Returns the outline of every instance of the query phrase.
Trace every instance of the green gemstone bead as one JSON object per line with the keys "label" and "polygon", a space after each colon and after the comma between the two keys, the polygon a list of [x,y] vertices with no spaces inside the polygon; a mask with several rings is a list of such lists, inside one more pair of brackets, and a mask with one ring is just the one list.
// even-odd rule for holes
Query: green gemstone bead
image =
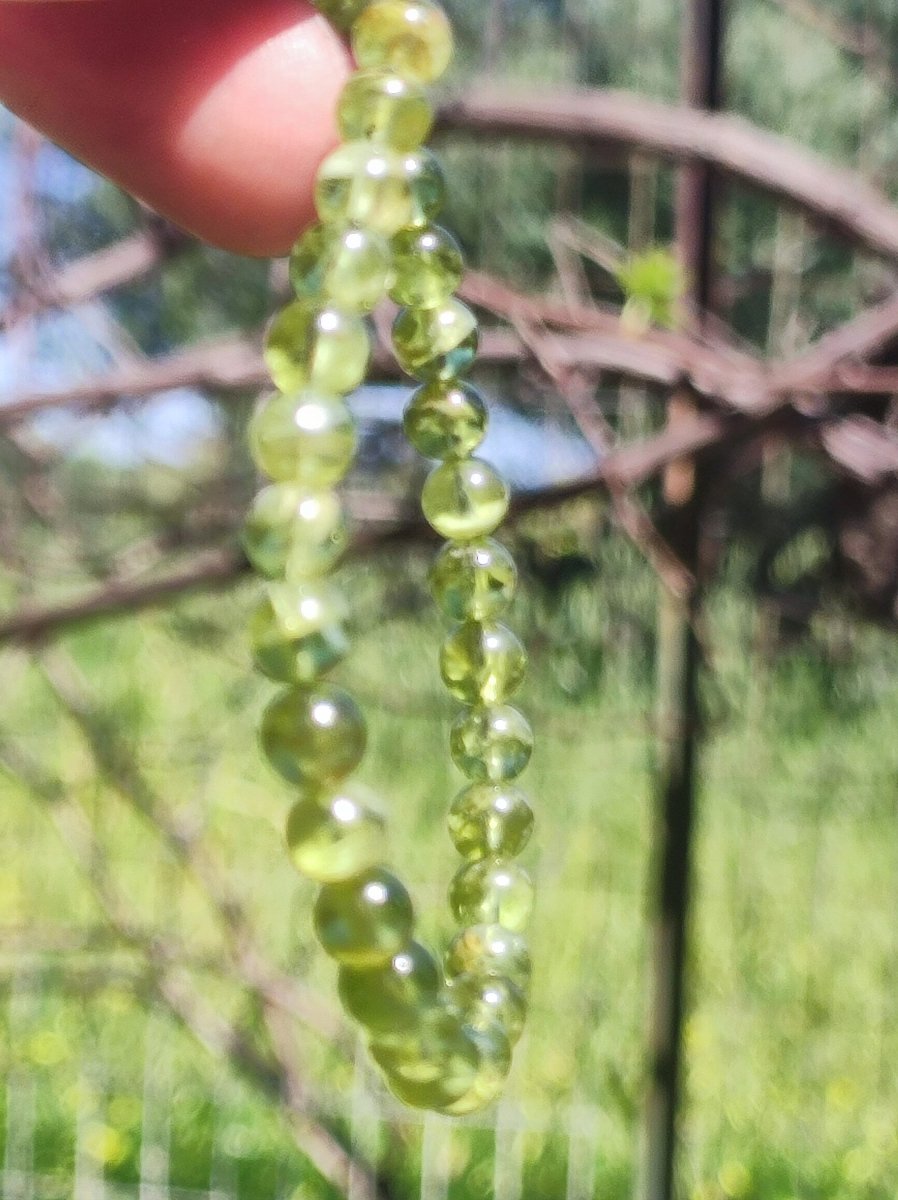
{"label": "green gemstone bead", "polygon": [[508,510],[509,496],[506,484],[490,465],[475,458],[454,462],[447,462],[434,469],[425,482],[422,494],[422,508],[427,521],[443,537],[461,541],[476,539],[493,531],[503,520]]}
{"label": "green gemstone bead", "polygon": [[365,140],[384,145],[394,151],[405,152],[417,149],[426,141],[432,127],[434,116],[432,108],[420,86],[395,74],[379,71],[356,72],[346,84],[338,101],[337,118],[342,137],[345,142]]}
{"label": "green gemstone bead", "polygon": [[404,414],[404,430],[409,440],[422,455],[429,458],[445,459],[466,457],[479,445],[485,435],[488,419],[486,407],[480,394],[471,386],[453,381],[435,381],[421,387],[413,394]]}
{"label": "green gemstone bead", "polygon": [[389,293],[392,299],[405,306],[431,307],[444,303],[454,292],[460,283],[464,272],[462,253],[457,243],[447,231],[439,227],[401,229],[392,240],[394,278]]}
{"label": "green gemstone bead", "polygon": [[470,621],[463,624],[447,638],[442,647],[440,657],[440,668],[443,681],[452,695],[468,704],[494,704],[502,702],[516,691],[524,677],[527,660],[525,651],[515,634],[503,624]]}
{"label": "green gemstone bead", "polygon": [[469,619],[484,621],[496,616],[509,606],[514,596],[517,582],[517,571],[513,560],[506,548],[492,538],[457,545],[449,544],[442,549],[434,562],[430,572],[430,587],[435,600],[443,612],[452,619],[462,621]]}
{"label": "green gemstone bead", "polygon": [[445,177],[437,159],[429,150],[423,148],[417,151],[406,153],[402,158],[403,171],[408,184],[411,204],[411,214],[407,224],[415,228],[428,226],[439,213],[445,203],[446,193]]}
{"label": "green gemstone bead", "polygon": [[529,874],[515,863],[498,860],[484,860],[479,862],[463,864],[454,877],[449,892],[450,906],[457,920],[464,924],[498,924],[513,932],[521,932],[527,928],[533,911],[534,889]]}
{"label": "green gemstone bead", "polygon": [[479,977],[499,977],[508,980],[525,993],[529,986],[531,971],[531,962],[526,942],[523,937],[496,924],[478,924],[462,930],[452,942],[446,956],[446,974],[451,980],[463,975],[471,975]]}
{"label": "green gemstone bead", "polygon": [[293,484],[276,483],[264,488],[255,498],[245,522],[242,534],[242,544],[249,560],[258,571],[270,578],[286,574],[287,578],[298,579],[318,575],[330,569],[346,548],[347,534],[343,509],[338,497],[332,492],[311,493]]}
{"label": "green gemstone bead", "polygon": [[459,792],[450,806],[447,822],[450,835],[457,850],[463,857],[472,862],[491,857],[514,857],[523,851],[530,839],[534,823],[533,813],[523,792],[512,785],[474,784]]}
{"label": "green gemstone bead", "polygon": [[486,977],[464,974],[454,979],[451,986],[451,998],[465,1015],[466,1023],[477,1030],[486,1031],[496,1023],[500,1026],[512,1047],[519,1039],[525,1026],[527,1013],[527,999],[523,991],[509,980],[498,977]]}
{"label": "green gemstone bead", "polygon": [[476,1078],[471,1088],[459,1099],[441,1107],[440,1111],[448,1115],[462,1116],[483,1110],[496,1100],[503,1090],[511,1064],[511,1046],[508,1038],[498,1023],[480,1028],[466,1027],[466,1032],[476,1047],[480,1058]]}
{"label": "green gemstone bead", "polygon": [[323,785],[343,779],[357,767],[363,755],[366,742],[366,726],[360,710],[348,693],[332,685],[323,684],[310,688],[292,688],[277,694],[264,711],[260,731],[262,748],[271,765],[289,782],[305,786]]}
{"label": "green gemstone bead", "polygon": [[314,0],[316,8],[333,24],[343,30],[348,30],[370,0]]}
{"label": "green gemstone bead", "polygon": [[386,294],[393,275],[390,244],[381,234],[353,227],[339,229],[318,224],[308,230],[294,246],[290,260],[290,281],[300,301],[334,305],[348,313],[369,312]]}
{"label": "green gemstone bead", "polygon": [[363,969],[385,965],[406,947],[411,939],[414,918],[411,900],[400,880],[384,868],[378,866],[349,881],[324,884],[314,907],[314,923],[316,934],[326,952],[343,965]]}
{"label": "green gemstone bead", "polygon": [[340,593],[329,584],[313,581],[304,583],[279,583],[270,585],[250,621],[250,637],[255,663],[262,673],[273,679],[289,683],[311,683],[323,676],[344,658],[349,647],[345,626],[346,606]]}
{"label": "green gemstone bead", "polygon": [[315,199],[318,215],[323,222],[342,225],[353,224],[390,237],[414,219],[418,207],[413,202],[412,187],[420,172],[411,171],[406,158],[413,158],[412,168],[417,164],[417,155],[407,156],[365,141],[344,144],[331,153],[319,167],[315,189]]}
{"label": "green gemstone bead", "polygon": [[316,882],[324,883],[347,880],[383,861],[386,848],[386,832],[384,819],[373,796],[359,785],[353,783],[307,796],[296,803],[288,816],[286,838],[291,859],[299,871]]}
{"label": "green gemstone bead", "polygon": [[340,396],[306,390],[284,394],[275,393],[262,401],[254,413],[248,428],[248,438],[253,459],[259,469],[277,481],[298,483],[315,490],[329,487],[341,480],[351,465],[357,445],[357,434],[352,415]]}
{"label": "green gemstone bead", "polygon": [[447,69],[453,55],[453,40],[450,24],[441,9],[423,0],[375,0],[359,15],[352,28],[352,46],[357,63],[361,68],[390,70],[404,78],[424,84],[437,80]]}
{"label": "green gemstone bead", "polygon": [[472,1036],[463,1027],[459,1012],[444,1003],[438,1002],[423,1012],[413,1028],[393,1036],[372,1038],[370,1045],[372,1056],[384,1072],[388,1086],[402,1101],[415,1107],[437,1109],[461,1099],[475,1085],[480,1064],[480,1054]]}
{"label": "green gemstone bead", "polygon": [[275,385],[284,392],[310,386],[341,394],[353,390],[364,379],[370,355],[370,344],[366,326],[362,317],[330,307],[321,309],[302,301],[296,301],[283,308],[275,317],[268,329],[264,351],[264,359]]}
{"label": "green gemstone bead", "polygon": [[513,779],[523,772],[531,757],[533,745],[533,733],[524,715],[510,705],[475,708],[462,712],[453,724],[450,735],[450,748],[453,759],[460,770],[472,780],[499,783]]}
{"label": "green gemstone bead", "polygon": [[457,299],[451,299],[435,307],[423,309],[413,308],[402,309],[394,323],[392,333],[393,347],[398,362],[405,372],[422,381],[451,380],[467,371],[475,361],[478,343],[477,321],[472,311]]}
{"label": "green gemstone bead", "polygon": [[439,965],[430,953],[417,942],[411,942],[386,965],[367,970],[344,967],[340,969],[338,987],[341,1002],[348,1014],[375,1035],[405,1033],[417,1024],[424,1011],[435,1004],[442,983]]}

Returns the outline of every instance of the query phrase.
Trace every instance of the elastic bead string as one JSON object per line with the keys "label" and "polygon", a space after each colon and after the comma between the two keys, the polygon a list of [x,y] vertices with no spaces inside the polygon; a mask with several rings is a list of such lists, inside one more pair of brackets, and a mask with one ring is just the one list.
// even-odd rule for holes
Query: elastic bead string
{"label": "elastic bead string", "polygon": [[[256,496],[243,529],[245,553],[267,582],[250,627],[257,668],[283,686],[263,712],[259,739],[270,765],[299,793],[287,820],[287,846],[296,869],[321,885],[314,909],[314,929],[323,949],[339,964],[338,989],[342,1005],[367,1034],[370,1051],[395,1096],[410,1105],[456,1115],[477,1111],[499,1096],[526,1018],[530,960],[524,936],[534,900],[531,879],[515,862],[531,835],[533,813],[514,781],[531,758],[532,734],[525,717],[507,702],[522,682],[527,657],[515,634],[498,620],[515,595],[516,570],[508,550],[490,537],[508,511],[508,487],[491,466],[474,456],[488,426],[484,399],[461,378],[474,362],[478,339],[476,317],[454,294],[463,274],[462,254],[450,233],[432,223],[443,203],[444,181],[436,160],[423,146],[434,117],[422,87],[442,75],[452,56],[452,32],[442,10],[421,0],[318,0],[318,8],[350,35],[359,69],[344,87],[337,109],[343,143],[321,163],[314,192],[319,222],[299,239],[291,255],[290,279],[297,298],[272,319],[264,356],[277,391],[260,402],[249,424],[249,442],[255,464],[273,481]],[[364,379],[371,350],[366,314],[387,294],[401,306],[392,335],[399,365],[420,382],[403,416],[407,437],[426,458],[440,460],[426,480],[421,501],[425,518],[447,541],[433,565],[429,581],[438,606],[454,624],[440,650],[440,672],[448,691],[464,705],[451,730],[450,754],[470,784],[452,801],[447,824],[463,861],[450,886],[449,905],[462,927],[440,964],[415,938],[413,903],[400,879],[386,866],[386,826],[378,801],[352,778],[365,753],[366,721],[352,696],[325,678],[348,652],[345,603],[329,578],[347,542],[345,515],[336,488],[352,464],[358,435],[344,397]]]}

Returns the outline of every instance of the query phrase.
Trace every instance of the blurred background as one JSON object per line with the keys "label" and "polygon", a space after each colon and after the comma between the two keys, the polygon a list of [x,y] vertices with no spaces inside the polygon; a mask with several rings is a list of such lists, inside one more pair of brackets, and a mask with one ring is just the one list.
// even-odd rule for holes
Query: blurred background
{"label": "blurred background", "polygon": [[[196,244],[5,114],[0,122],[0,572],[3,705],[0,709],[0,1175],[3,1197],[421,1200],[666,1200],[674,1185],[689,1200],[892,1200],[898,1188],[898,608],[898,207],[898,10],[884,0],[451,0],[460,46],[437,140],[451,189],[445,224],[459,234],[472,270],[464,290],[486,329],[477,382],[493,404],[489,457],[515,484],[507,536],[524,576],[512,620],[531,651],[523,702],[539,738],[526,781],[540,824],[526,861],[538,884],[532,1016],[503,1102],[458,1124],[405,1111],[380,1088],[336,1004],[333,969],[310,939],[311,886],[290,869],[281,834],[290,796],[258,757],[254,730],[271,686],[252,672],[245,628],[258,591],[237,549],[237,530],[256,483],[242,433],[264,379],[259,353],[263,323],[287,292],[285,264],[242,259]],[[426,591],[433,544],[416,511],[426,467],[403,443],[399,422],[408,391],[388,359],[389,312],[382,313],[376,379],[352,400],[364,437],[347,493],[357,538],[341,574],[355,611],[355,651],[339,676],[366,704],[372,743],[363,774],[391,806],[394,851],[435,945],[450,935],[445,889],[456,865],[443,814],[461,781],[447,757],[448,701],[435,669],[441,626]]]}

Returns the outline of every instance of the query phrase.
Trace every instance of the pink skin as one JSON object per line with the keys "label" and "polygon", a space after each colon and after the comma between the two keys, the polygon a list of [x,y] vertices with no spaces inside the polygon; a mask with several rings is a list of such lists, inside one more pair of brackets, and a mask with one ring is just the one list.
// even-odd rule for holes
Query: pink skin
{"label": "pink skin", "polygon": [[79,0],[65,3],[0,0],[0,100],[76,156],[185,228],[212,243],[247,255],[281,254],[314,217],[311,195],[315,169],[335,142],[334,103],[352,65],[345,45],[306,0]]}

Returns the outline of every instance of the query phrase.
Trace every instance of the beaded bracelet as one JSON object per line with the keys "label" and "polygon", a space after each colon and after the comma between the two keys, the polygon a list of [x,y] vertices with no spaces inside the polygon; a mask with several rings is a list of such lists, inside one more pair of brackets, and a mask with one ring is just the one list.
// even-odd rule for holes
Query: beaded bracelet
{"label": "beaded bracelet", "polygon": [[[506,516],[509,490],[492,467],[472,455],[484,437],[488,417],[480,394],[459,379],[474,363],[478,338],[475,315],[453,295],[463,276],[462,254],[450,234],[432,223],[444,200],[440,166],[423,146],[434,117],[422,87],[444,73],[452,55],[452,35],[445,13],[425,0],[318,0],[319,9],[350,34],[358,68],[339,96],[338,123],[344,142],[319,168],[315,192],[319,222],[301,237],[290,258],[290,276],[297,298],[274,317],[264,353],[277,392],[261,401],[250,422],[249,441],[256,466],[274,481],[256,496],[243,530],[244,549],[255,568],[269,580],[250,629],[256,664],[265,675],[286,685],[265,709],[260,734],[263,752],[274,769],[300,792],[287,821],[287,843],[295,867],[322,886],[314,908],[314,929],[325,951],[339,964],[339,995],[346,1010],[365,1030],[372,1055],[395,1096],[410,1105],[456,1115],[473,1112],[492,1102],[502,1089],[526,1015],[530,960],[523,934],[532,910],[533,890],[528,874],[513,861],[529,840],[534,817],[523,794],[513,783],[532,755],[532,734],[525,717],[506,701],[521,683],[527,658],[515,634],[496,620],[515,594],[516,570],[508,551],[489,536]],[[441,460],[426,479],[421,503],[426,520],[447,542],[431,568],[431,587],[439,607],[455,623],[440,652],[440,672],[447,689],[466,706],[451,727],[451,756],[470,782],[450,806],[449,831],[464,862],[453,879],[448,899],[461,928],[440,964],[415,938],[410,894],[385,864],[385,824],[376,801],[350,777],[363,759],[366,725],[354,698],[324,678],[348,651],[343,597],[327,577],[348,542],[344,514],[335,490],[354,458],[358,435],[343,397],[363,381],[371,351],[365,316],[385,294],[402,306],[392,330],[396,357],[405,371],[421,382],[404,415],[409,440],[427,458]]]}

